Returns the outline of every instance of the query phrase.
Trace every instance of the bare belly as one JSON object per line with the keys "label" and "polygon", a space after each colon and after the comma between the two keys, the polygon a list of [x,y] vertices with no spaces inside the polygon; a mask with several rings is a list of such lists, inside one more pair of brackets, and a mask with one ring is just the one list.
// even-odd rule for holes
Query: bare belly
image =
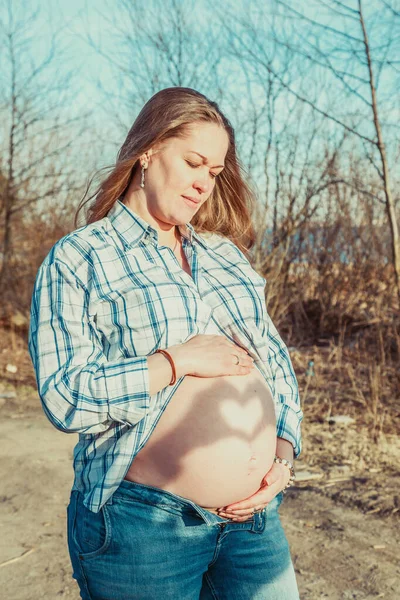
{"label": "bare belly", "polygon": [[262,375],[255,366],[254,372],[244,376],[229,376],[210,378],[186,376],[166,408],[146,444],[133,460],[125,479],[157,487],[185,497],[214,512],[216,508],[247,498],[259,489],[262,479],[272,465],[276,449],[276,426],[274,406],[270,391]]}

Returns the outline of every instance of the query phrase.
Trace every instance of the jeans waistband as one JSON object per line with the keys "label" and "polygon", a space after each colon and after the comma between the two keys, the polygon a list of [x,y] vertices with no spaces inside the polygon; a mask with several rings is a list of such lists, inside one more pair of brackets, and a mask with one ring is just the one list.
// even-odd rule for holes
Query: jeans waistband
{"label": "jeans waistband", "polygon": [[211,525],[227,523],[236,527],[249,529],[249,524],[253,525],[250,529],[257,531],[263,529],[265,516],[264,511],[259,513],[255,513],[253,518],[245,522],[234,522],[228,519],[221,517],[210,511],[200,506],[191,500],[160,488],[123,479],[112,497],[108,501],[111,505],[114,499],[121,497],[125,501],[130,498],[145,501],[153,505],[168,506],[182,509],[182,511],[190,509],[196,511],[203,519],[207,525]]}

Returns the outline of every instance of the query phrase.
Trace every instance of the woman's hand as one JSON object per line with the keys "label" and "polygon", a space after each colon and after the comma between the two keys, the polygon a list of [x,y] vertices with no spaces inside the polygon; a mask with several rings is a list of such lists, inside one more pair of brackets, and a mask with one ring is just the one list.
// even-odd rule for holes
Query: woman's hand
{"label": "woman's hand", "polygon": [[273,463],[272,467],[262,480],[260,489],[249,497],[244,500],[228,505],[217,510],[219,516],[228,518],[237,521],[245,521],[249,519],[253,516],[253,508],[257,513],[261,510],[280,492],[285,488],[290,478],[290,471],[287,466],[280,463]]}
{"label": "woman's hand", "polygon": [[[198,334],[185,343],[169,347],[168,350],[176,363],[177,369],[177,373],[182,374],[200,377],[215,377],[227,375],[248,375],[254,368],[253,359],[245,349],[230,341],[223,335]],[[239,364],[237,364],[237,356],[239,359]]]}

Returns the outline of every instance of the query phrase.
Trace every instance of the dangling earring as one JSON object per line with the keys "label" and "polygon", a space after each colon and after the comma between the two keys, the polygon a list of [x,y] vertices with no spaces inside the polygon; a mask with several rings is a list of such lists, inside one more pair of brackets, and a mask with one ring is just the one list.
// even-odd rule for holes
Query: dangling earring
{"label": "dangling earring", "polygon": [[145,185],[145,168],[146,167],[142,166],[141,175],[141,181],[140,185],[143,189]]}

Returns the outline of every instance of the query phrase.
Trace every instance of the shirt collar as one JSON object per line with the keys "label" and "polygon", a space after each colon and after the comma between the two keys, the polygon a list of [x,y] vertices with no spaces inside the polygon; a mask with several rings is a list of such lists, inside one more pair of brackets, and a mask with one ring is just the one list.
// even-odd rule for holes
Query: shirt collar
{"label": "shirt collar", "polygon": [[[148,237],[154,241],[155,245],[158,245],[158,231],[153,227],[144,219],[125,205],[118,199],[111,208],[107,215],[112,225],[122,239],[125,245],[130,248],[136,246],[142,238]],[[190,223],[178,225],[181,235],[186,238],[193,244],[193,239],[204,248],[208,249],[207,243],[194,229]]]}

